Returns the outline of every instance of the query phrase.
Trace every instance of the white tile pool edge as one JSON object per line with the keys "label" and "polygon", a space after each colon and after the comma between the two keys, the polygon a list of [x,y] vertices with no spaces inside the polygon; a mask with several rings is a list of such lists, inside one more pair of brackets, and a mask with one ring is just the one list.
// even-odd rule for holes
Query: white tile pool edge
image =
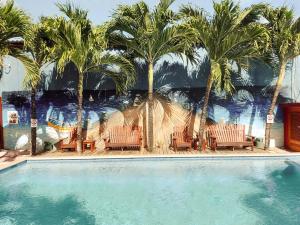
{"label": "white tile pool edge", "polygon": [[247,155],[236,154],[212,155],[214,154],[208,155],[184,155],[180,154],[176,155],[154,155],[146,156],[130,155],[122,156],[118,155],[112,156],[83,156],[61,157],[30,157],[19,160],[21,161],[14,162],[1,168],[0,169],[0,173],[27,163],[55,162],[70,161],[68,162],[85,161],[99,161],[130,160],[134,161],[151,160],[155,160],[174,159],[181,160],[185,159],[204,160],[257,160],[280,159],[288,159],[296,157],[296,158],[300,157],[300,153],[280,154],[271,154],[273,155],[267,154],[245,154]]}
{"label": "white tile pool edge", "polygon": [[27,159],[23,159],[23,160],[11,163],[12,164],[6,165],[0,168],[0,174],[16,167],[23,165],[27,163]]}

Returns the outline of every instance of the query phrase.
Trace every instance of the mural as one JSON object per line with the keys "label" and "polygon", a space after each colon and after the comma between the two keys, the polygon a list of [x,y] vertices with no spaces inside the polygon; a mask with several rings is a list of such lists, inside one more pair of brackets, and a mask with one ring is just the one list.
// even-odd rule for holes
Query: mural
{"label": "mural", "polygon": [[[175,126],[187,126],[191,135],[195,136],[199,126],[199,115],[205,90],[206,78],[209,71],[208,60],[204,59],[202,63],[192,70],[182,64],[175,62],[171,63],[167,61],[160,63],[156,69],[155,76],[155,101],[154,116],[155,142],[157,148],[168,148],[170,143],[170,136]],[[144,142],[146,142],[147,81],[145,64],[137,64],[138,78],[136,85],[125,94],[117,95],[112,82],[96,74],[88,74],[85,78],[84,107],[84,116],[83,125],[85,138],[96,140],[96,145],[99,150],[104,148],[103,138],[110,127],[118,125],[138,125],[143,127]],[[257,137],[264,137],[264,126],[268,107],[271,99],[273,74],[269,69],[255,63],[247,74],[233,74],[234,82],[236,89],[233,95],[213,91],[210,99],[208,123],[232,123],[245,124],[249,135],[253,134]],[[57,76],[55,69],[49,74],[44,74],[43,81],[37,96],[38,134],[37,144],[39,150],[46,148],[55,148],[55,144],[66,137],[72,128],[76,126],[76,113],[77,107],[76,88],[77,82],[72,75],[77,72],[70,65],[63,76]],[[3,92],[3,120],[5,148],[10,149],[30,149],[30,93],[25,91],[18,92]],[[282,118],[281,111],[277,110],[273,135],[282,135]],[[9,123],[8,112],[16,111],[19,119],[17,124]],[[289,97],[280,96],[279,102],[291,101]]]}

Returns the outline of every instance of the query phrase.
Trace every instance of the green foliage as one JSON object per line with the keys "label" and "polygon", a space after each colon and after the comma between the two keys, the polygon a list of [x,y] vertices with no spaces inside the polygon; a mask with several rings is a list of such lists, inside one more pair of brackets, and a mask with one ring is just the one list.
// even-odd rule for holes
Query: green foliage
{"label": "green foliage", "polygon": [[146,62],[155,64],[160,58],[166,55],[174,54],[182,57],[183,55],[187,56],[189,60],[194,61],[195,52],[193,47],[194,41],[192,29],[179,23],[178,17],[170,8],[171,4],[175,1],[171,0],[161,0],[159,4],[151,11],[146,3],[142,1],[136,4],[130,5],[120,5],[113,15],[113,18],[108,27],[108,33],[111,43],[111,47],[127,51],[132,57],[146,61]]}
{"label": "green foliage", "polygon": [[15,7],[13,1],[9,1],[4,5],[0,5],[0,56],[1,60],[0,62],[2,62],[2,60],[3,56],[8,55],[14,56],[16,50],[13,47],[11,43],[12,39],[18,39],[23,37],[26,33],[29,27],[30,23],[30,19],[25,13],[25,12]]}
{"label": "green foliage", "polygon": [[258,23],[259,14],[258,6],[254,6],[244,9],[240,9],[239,5],[230,0],[224,0],[219,3],[214,2],[214,13],[211,17],[201,9],[194,8],[190,6],[183,6],[180,11],[181,17],[185,20],[187,25],[193,28],[197,35],[197,46],[205,49],[211,62],[211,71],[213,80],[216,87],[219,91],[223,90],[230,93],[234,90],[231,77],[232,72],[236,66],[240,67],[247,70],[249,65],[249,60],[253,60],[262,59],[265,55],[269,46],[269,36],[268,31],[262,24]]}
{"label": "green foliage", "polygon": [[295,19],[294,14],[292,10],[286,7],[273,8],[267,4],[262,11],[263,16],[267,21],[266,26],[269,30],[271,39],[273,55],[278,61],[282,62],[284,61],[285,63],[299,55],[300,55],[300,18]]}
{"label": "green foliage", "polygon": [[122,91],[132,85],[135,80],[135,75],[134,68],[130,61],[123,56],[119,54],[112,53],[107,50],[107,42],[105,38],[106,25],[94,27],[91,22],[87,17],[87,12],[70,4],[57,4],[60,10],[66,17],[57,17],[48,19],[47,33],[53,43],[52,58],[56,61],[58,70],[59,72],[63,72],[66,65],[71,62],[75,65],[79,73],[84,74],[90,71],[97,71],[111,78],[115,81],[116,87],[118,91]]}
{"label": "green foliage", "polygon": [[[24,82],[27,87],[35,87],[40,80],[41,67],[48,62],[56,62],[59,70],[62,73],[66,65],[71,62],[76,66],[79,72],[84,74],[89,71],[97,71],[115,80],[118,91],[122,91],[134,83],[135,79],[133,67],[130,59],[140,59],[146,62],[155,64],[162,56],[174,54],[183,58],[187,57],[192,62],[196,61],[196,47],[205,49],[211,62],[212,75],[216,88],[220,91],[224,90],[230,93],[234,90],[231,77],[232,71],[237,67],[247,70],[249,65],[249,60],[270,60],[269,55],[273,58],[273,63],[275,70],[277,64],[282,61],[287,62],[300,54],[300,18],[295,19],[293,11],[286,7],[274,8],[268,5],[260,4],[242,9],[231,0],[225,0],[213,3],[214,14],[210,16],[203,10],[189,5],[181,7],[180,13],[176,14],[170,7],[175,0],[161,0],[152,11],[144,1],[130,5],[122,5],[114,12],[111,22],[95,27],[87,17],[88,12],[77,7],[70,3],[57,5],[63,16],[49,17],[42,17],[40,23],[32,24],[30,19],[25,12],[15,7],[13,1],[9,1],[5,4],[0,6],[0,66],[2,66],[4,56],[9,55],[22,61],[26,69],[26,74]],[[12,44],[12,40],[25,40],[25,48]],[[267,22],[262,24],[261,14]],[[111,49],[122,50],[117,52],[110,52]]]}
{"label": "green foliage", "polygon": [[30,19],[23,10],[16,8],[13,1],[9,1],[5,4],[0,6],[0,67],[2,67],[3,61],[3,57],[7,55],[14,57],[18,59],[22,62],[25,67],[26,74],[25,75],[25,85],[29,84],[30,82],[38,79],[37,75],[37,71],[33,61],[25,53],[22,44],[24,38],[31,30],[31,23]]}
{"label": "green foliage", "polygon": [[32,66],[32,73],[31,71],[32,76],[25,76],[24,82],[26,87],[36,88],[41,80],[42,67],[48,63],[54,62],[51,58],[53,43],[49,38],[46,31],[49,29],[47,19],[41,18],[40,22],[36,24],[32,24],[30,30],[28,30],[25,36],[25,51],[31,57],[27,60]]}

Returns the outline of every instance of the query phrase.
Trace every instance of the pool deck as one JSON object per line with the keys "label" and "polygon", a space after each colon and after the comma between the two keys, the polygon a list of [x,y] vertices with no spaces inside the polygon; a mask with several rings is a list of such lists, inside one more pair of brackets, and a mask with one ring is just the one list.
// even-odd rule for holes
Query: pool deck
{"label": "pool deck", "polygon": [[38,160],[70,160],[74,159],[78,160],[93,159],[121,159],[144,158],[219,158],[242,157],[285,157],[300,156],[300,152],[291,152],[281,149],[276,148],[271,150],[267,151],[260,149],[256,149],[253,151],[246,149],[237,150],[233,151],[229,150],[209,151],[204,152],[194,151],[181,151],[175,152],[171,151],[167,153],[169,154],[158,152],[136,151],[116,151],[98,152],[92,153],[88,151],[81,154],[74,152],[60,152],[58,151],[45,153],[32,157],[28,155],[21,155],[7,154],[1,157],[0,158],[0,171],[16,165],[25,161],[29,160],[33,161]]}
{"label": "pool deck", "polygon": [[0,173],[3,169],[4,170],[10,167],[13,167],[29,159],[31,157],[18,157],[16,158],[12,161],[7,161],[1,162],[0,160]]}

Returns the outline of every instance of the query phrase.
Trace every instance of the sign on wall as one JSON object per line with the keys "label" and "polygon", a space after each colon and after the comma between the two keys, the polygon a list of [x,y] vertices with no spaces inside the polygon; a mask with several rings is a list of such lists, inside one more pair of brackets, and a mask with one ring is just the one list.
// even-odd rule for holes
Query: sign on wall
{"label": "sign on wall", "polygon": [[18,124],[19,120],[18,112],[16,111],[9,111],[7,112],[8,122],[10,124]]}
{"label": "sign on wall", "polygon": [[273,124],[274,122],[274,115],[267,115],[267,123],[269,124]]}
{"label": "sign on wall", "polygon": [[37,119],[31,119],[31,126],[32,128],[36,128],[37,126]]}

